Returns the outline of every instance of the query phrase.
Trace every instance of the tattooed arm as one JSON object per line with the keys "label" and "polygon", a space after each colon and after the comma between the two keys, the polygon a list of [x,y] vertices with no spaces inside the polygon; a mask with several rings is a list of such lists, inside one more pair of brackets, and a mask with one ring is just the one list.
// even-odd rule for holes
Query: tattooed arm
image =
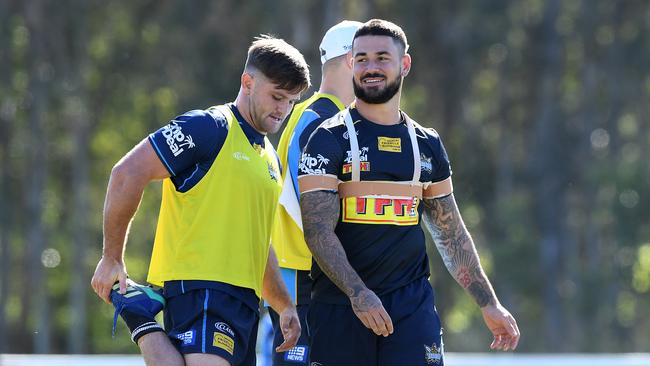
{"label": "tattooed arm", "polygon": [[392,321],[376,294],[368,288],[350,264],[340,241],[334,232],[339,216],[339,198],[337,193],[326,191],[313,191],[301,194],[300,202],[305,240],[314,258],[322,270],[337,287],[349,297],[354,312],[364,325],[378,335],[387,336],[393,332]]}
{"label": "tattooed arm", "polygon": [[506,350],[516,348],[520,335],[515,319],[499,302],[490,282],[480,264],[480,260],[473,241],[462,219],[453,194],[444,197],[432,199],[424,199],[424,209],[423,220],[425,225],[430,232],[446,267],[455,280],[472,296],[481,309],[486,324],[495,336],[490,348]]}

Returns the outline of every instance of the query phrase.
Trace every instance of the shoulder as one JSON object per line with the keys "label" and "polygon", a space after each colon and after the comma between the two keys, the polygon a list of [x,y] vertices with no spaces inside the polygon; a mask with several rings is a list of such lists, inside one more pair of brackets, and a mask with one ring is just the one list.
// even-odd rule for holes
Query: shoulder
{"label": "shoulder", "polygon": [[325,119],[330,117],[334,115],[339,112],[339,109],[334,102],[329,99],[325,97],[321,97],[316,100],[310,105],[308,109],[316,113],[320,118]]}
{"label": "shoulder", "polygon": [[441,143],[441,138],[438,132],[434,128],[426,127],[422,126],[422,125],[415,121],[411,120],[413,123],[416,134],[419,140],[432,144],[437,145]]}
{"label": "shoulder", "polygon": [[206,129],[211,130],[216,128],[219,129],[223,128],[227,129],[228,125],[225,116],[219,111],[215,109],[201,110],[191,110],[176,117],[170,121],[170,126],[186,126],[193,129]]}
{"label": "shoulder", "polygon": [[323,121],[319,128],[320,129],[326,130],[331,132],[335,132],[339,130],[346,130],[346,128],[343,116],[346,110],[338,112],[332,116],[328,118]]}

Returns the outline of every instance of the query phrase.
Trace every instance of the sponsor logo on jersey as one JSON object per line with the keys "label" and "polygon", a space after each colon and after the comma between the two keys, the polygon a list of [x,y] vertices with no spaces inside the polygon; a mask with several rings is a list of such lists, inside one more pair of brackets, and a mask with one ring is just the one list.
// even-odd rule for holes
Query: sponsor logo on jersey
{"label": "sponsor logo on jersey", "polygon": [[[365,162],[360,162],[360,171],[366,171],[366,172],[370,171],[370,162],[364,161]],[[342,173],[345,174],[351,173],[352,169],[352,164],[344,164],[342,169]]]}
{"label": "sponsor logo on jersey", "polygon": [[212,345],[215,347],[220,348],[226,351],[232,355],[234,354],[234,339],[225,334],[218,332],[213,332],[213,341]]}
{"label": "sponsor logo on jersey", "polygon": [[315,157],[313,157],[307,153],[303,153],[299,165],[299,170],[304,173],[309,174],[326,174],[326,170],[325,167],[329,164],[330,160],[319,154]]}
{"label": "sponsor logo on jersey", "polygon": [[427,156],[423,154],[421,154],[421,170],[426,172],[428,173],[432,173],[432,158]]}
{"label": "sponsor logo on jersey", "polygon": [[378,136],[378,150],[380,151],[393,152],[401,152],[401,138],[392,138],[388,137]]}
{"label": "sponsor logo on jersey", "polygon": [[[361,162],[368,161],[368,157],[367,157],[369,149],[368,147],[362,147],[359,152],[359,159]],[[352,161],[352,154],[350,150],[346,151],[346,159],[343,161],[346,163],[351,163]]]}
{"label": "sponsor logo on jersey", "polygon": [[[349,133],[347,130],[343,133],[342,137],[346,140],[350,139],[349,138]],[[358,137],[358,131],[355,131],[355,133]],[[358,120],[357,122],[359,122]]]}
{"label": "sponsor logo on jersey", "polygon": [[419,201],[418,197],[408,198],[365,197],[346,197],[342,202],[342,222],[365,224],[385,224],[403,226],[417,225],[419,221],[418,209]]}
{"label": "sponsor logo on jersey", "polygon": [[223,322],[216,322],[215,324],[215,328],[220,331],[224,333],[226,333],[234,337],[234,333],[228,324]]}
{"label": "sponsor logo on jersey", "polygon": [[302,363],[306,363],[308,359],[308,347],[303,345],[297,345],[285,353],[284,358],[285,361],[289,362]]}
{"label": "sponsor logo on jersey", "polygon": [[181,341],[183,346],[194,345],[195,343],[195,330],[189,330],[189,331],[182,333],[176,335],[176,338]]}
{"label": "sponsor logo on jersey", "polygon": [[425,360],[428,366],[429,365],[438,365],[442,363],[442,349],[440,350],[439,351],[434,342],[430,347],[426,345],[424,345],[425,353]]}
{"label": "sponsor logo on jersey", "polygon": [[233,158],[235,158],[237,160],[241,160],[250,161],[250,158],[244,153],[238,151],[233,153]]}
{"label": "sponsor logo on jersey", "polygon": [[182,132],[182,128],[177,123],[181,121],[173,120],[167,125],[163,127],[161,131],[162,134],[165,138],[170,150],[175,157],[181,154],[185,149],[189,149],[195,147],[192,136],[190,135],[186,135]]}

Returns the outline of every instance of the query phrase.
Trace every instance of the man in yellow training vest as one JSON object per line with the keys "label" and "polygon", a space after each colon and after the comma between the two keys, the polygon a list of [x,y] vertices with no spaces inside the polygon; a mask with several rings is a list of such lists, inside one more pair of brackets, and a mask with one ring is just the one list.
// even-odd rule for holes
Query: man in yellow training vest
{"label": "man in yellow training vest", "polygon": [[[193,110],[178,116],[139,143],[116,164],[111,173],[104,209],[104,239],[103,254],[91,282],[94,290],[104,301],[113,303],[131,331],[148,365],[185,365],[254,366],[260,296],[264,298],[279,314],[284,341],[276,351],[286,351],[294,346],[300,334],[300,326],[295,306],[282,282],[274,252],[270,245],[270,235],[282,183],[278,158],[266,135],[278,131],[300,95],[310,85],[308,66],[299,51],[282,40],[264,36],[252,42],[241,80],[241,86],[235,102],[200,110]],[[147,281],[163,288],[164,299],[155,291],[127,280],[124,251],[128,229],[146,185],[151,181],[163,179],[162,201]],[[164,331],[154,318],[166,300]]]}
{"label": "man in yellow training vest", "polygon": [[[311,294],[311,281],[309,274],[312,258],[303,236],[297,181],[298,167],[301,156],[301,151],[306,144],[311,134],[321,122],[336,114],[354,99],[351,68],[348,62],[351,57],[352,40],[355,32],[363,23],[345,20],[330,28],[325,34],[319,47],[322,65],[322,78],[318,92],[295,107],[282,134],[278,147],[278,152],[283,168],[282,176],[284,184],[272,234],[272,244],[278,257],[280,270],[286,286],[297,307],[300,321],[303,326],[301,335],[297,345],[289,351],[282,353],[273,353],[273,366],[289,366],[303,364],[308,364],[309,351],[306,322],[306,316]],[[274,331],[274,348],[283,342],[278,315],[271,308],[270,313]],[[322,162],[314,161],[312,168],[317,169]]]}

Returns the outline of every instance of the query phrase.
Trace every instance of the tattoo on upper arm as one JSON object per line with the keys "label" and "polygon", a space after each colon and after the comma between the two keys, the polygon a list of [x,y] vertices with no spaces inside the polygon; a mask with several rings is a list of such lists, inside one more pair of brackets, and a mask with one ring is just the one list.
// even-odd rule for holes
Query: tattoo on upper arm
{"label": "tattoo on upper arm", "polygon": [[481,267],[478,255],[471,237],[464,224],[454,198],[453,194],[440,198],[424,199],[424,212],[423,219],[425,227],[430,231],[436,246],[442,257],[444,263],[448,270],[460,285],[467,290],[481,307],[496,301],[495,295],[487,277]]}

